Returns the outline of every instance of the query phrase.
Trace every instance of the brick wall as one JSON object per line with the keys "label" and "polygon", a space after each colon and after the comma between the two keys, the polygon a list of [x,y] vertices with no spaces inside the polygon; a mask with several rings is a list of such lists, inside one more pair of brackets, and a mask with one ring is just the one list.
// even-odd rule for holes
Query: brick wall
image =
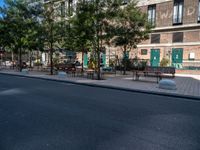
{"label": "brick wall", "polygon": [[191,53],[195,53],[195,58],[196,60],[200,60],[200,46],[185,46],[184,45],[183,50],[184,48],[183,59],[187,60],[189,58],[189,54]]}
{"label": "brick wall", "polygon": [[[191,53],[195,53],[195,60],[200,60],[200,44],[196,46],[196,42],[200,42],[200,29],[191,27],[182,27],[182,25],[181,24],[179,28],[174,29],[172,28],[168,30],[169,29],[161,29],[162,26],[163,27],[172,27],[173,25],[173,9],[174,1],[164,1],[166,2],[156,4],[156,28],[160,28],[160,29],[156,31],[156,34],[160,34],[160,44],[152,44],[151,46],[151,39],[146,40],[141,42],[139,48],[133,50],[129,53],[129,57],[133,59],[136,55],[141,59],[150,59],[151,53],[151,49],[160,49],[160,59],[161,61],[163,57],[169,57],[168,52],[173,50],[171,49],[173,48],[183,48],[183,59],[184,61],[189,59],[189,54]],[[183,21],[183,25],[192,24],[197,24],[198,10],[198,0],[184,0],[184,10]],[[173,32],[184,32],[183,44],[179,43],[181,45],[179,46],[173,46],[177,44],[178,43],[172,43],[173,36]],[[117,56],[121,59],[123,56],[121,48],[117,47],[117,48],[113,49],[113,50]],[[148,6],[144,6],[139,7],[143,13],[147,13]],[[147,51],[147,55],[141,55],[141,49],[146,49]],[[184,44],[192,43],[193,41],[195,45],[188,46],[184,46]],[[171,45],[172,46],[167,46],[167,44]],[[186,65],[185,61],[183,65]],[[175,27],[179,27],[179,26],[173,26]]]}
{"label": "brick wall", "polygon": [[160,37],[160,43],[172,43],[172,33],[162,33]]}
{"label": "brick wall", "polygon": [[[197,30],[193,31],[182,31],[184,32],[183,37],[184,35],[183,39],[183,43],[194,42],[200,42],[200,30]],[[173,41],[173,32],[163,32],[165,33],[160,33],[160,42],[161,44],[165,44],[172,43]],[[141,42],[140,45],[151,44],[151,37],[150,35],[150,39],[146,40]]]}
{"label": "brick wall", "polygon": [[143,13],[147,13],[148,6],[143,6],[139,7],[140,9]]}
{"label": "brick wall", "polygon": [[184,42],[200,42],[200,31],[186,31],[188,32],[184,32]]}
{"label": "brick wall", "polygon": [[198,11],[198,1],[200,0],[184,0],[184,11],[183,20],[183,24],[186,24],[197,23]]}
{"label": "brick wall", "polygon": [[[173,24],[173,10],[174,2],[172,1],[169,1],[165,2],[156,4],[156,27],[163,27],[172,26]],[[198,13],[198,0],[184,0],[184,7],[183,20],[183,24],[193,24],[197,23]],[[140,7],[142,12],[147,13],[148,6],[142,6]]]}
{"label": "brick wall", "polygon": [[[136,54],[139,59],[150,59],[151,55],[151,49],[160,49],[160,61],[161,61],[163,57],[169,58],[168,51],[172,51],[173,48],[182,48],[183,50],[183,61],[189,61],[189,54],[191,53],[195,53],[195,59],[193,64],[192,61],[191,61],[189,65],[194,64],[193,66],[198,66],[196,65],[200,66],[200,62],[199,62],[195,64],[196,61],[200,61],[200,46],[172,46],[174,47],[170,46],[172,47],[158,47],[146,48],[146,47],[135,49],[130,52],[130,54],[129,54],[131,59],[135,57]],[[146,55],[142,55],[141,52],[142,49],[146,49],[147,50],[147,54]]]}
{"label": "brick wall", "polygon": [[173,6],[173,2],[164,2],[166,3],[161,3],[156,5],[156,27],[162,27],[171,26],[172,24],[172,20]]}

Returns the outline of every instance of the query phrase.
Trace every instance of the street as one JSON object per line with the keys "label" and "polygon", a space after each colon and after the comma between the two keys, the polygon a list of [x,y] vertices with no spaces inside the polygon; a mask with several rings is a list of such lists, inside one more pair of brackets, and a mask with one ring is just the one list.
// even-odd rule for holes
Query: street
{"label": "street", "polygon": [[0,150],[200,150],[200,101],[162,96],[121,91],[66,83],[19,77],[0,75]]}

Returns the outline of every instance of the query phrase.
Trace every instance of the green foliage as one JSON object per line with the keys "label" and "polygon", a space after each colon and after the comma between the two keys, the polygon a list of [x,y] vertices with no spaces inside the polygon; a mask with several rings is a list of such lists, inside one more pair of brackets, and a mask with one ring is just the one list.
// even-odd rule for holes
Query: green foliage
{"label": "green foliage", "polygon": [[96,69],[97,63],[97,62],[94,58],[90,58],[88,66],[89,69]]}
{"label": "green foliage", "polygon": [[114,59],[110,59],[109,62],[109,66],[111,67],[115,67],[116,65],[116,60]]}
{"label": "green foliage", "polygon": [[135,57],[132,61],[132,69],[137,70],[144,70],[147,65],[147,60],[139,60],[138,57]]}
{"label": "green foliage", "polygon": [[38,28],[39,28],[39,23],[38,18],[39,14],[41,11],[37,8],[31,6],[24,0],[14,0],[16,1],[10,0],[5,0],[6,6],[0,8],[0,13],[2,13],[3,14],[0,20],[0,28],[2,32],[0,36],[1,46],[10,48],[14,52],[19,54],[20,69],[21,71],[22,61],[22,49],[24,52],[26,48],[27,49],[33,50],[37,47],[43,47],[38,45],[42,45],[42,40],[37,40],[40,36]]}
{"label": "green foliage", "polygon": [[[94,39],[94,35],[95,31],[94,30],[94,26],[93,21],[94,23],[93,16],[93,15],[95,11],[93,7],[92,3],[87,3],[82,1],[78,1],[77,7],[76,10],[76,15],[75,15],[71,18],[69,22],[71,26],[71,31],[67,33],[69,33],[71,34],[69,38],[70,39],[74,38],[73,39],[73,41],[66,45],[69,45],[73,44],[76,51],[87,51],[91,46],[92,48],[92,43]],[[65,40],[68,41],[70,40]]]}
{"label": "green foliage", "polygon": [[39,14],[40,16],[41,10],[37,7],[33,7],[28,5],[25,0],[18,0],[14,1],[10,0],[6,0],[5,3],[6,3],[6,7],[1,7],[0,10],[2,14],[3,12],[3,16],[1,19],[0,24],[3,33],[0,36],[1,43],[3,46],[11,48],[13,51],[17,53],[20,49],[27,49],[31,50],[36,49],[42,49],[43,42],[41,38],[41,33],[40,24],[38,20]]}
{"label": "green foliage", "polygon": [[149,38],[149,34],[151,31],[151,26],[148,22],[147,19],[146,14],[142,13],[138,7],[136,7],[136,3],[134,1],[127,3],[127,6],[123,7],[119,10],[118,15],[113,21],[113,24],[111,24],[110,31],[113,36],[113,38],[112,43],[116,45],[116,46],[120,46],[124,48],[123,49],[125,52],[127,49],[136,48],[138,43]]}
{"label": "green foliage", "polygon": [[169,59],[165,58],[163,58],[160,63],[160,66],[163,67],[167,67],[169,64]]}
{"label": "green foliage", "polygon": [[[53,64],[53,55],[56,49],[64,49],[84,52],[93,49],[92,53],[95,53],[95,65],[100,69],[100,51],[105,44],[113,44],[122,47],[125,54],[128,49],[135,48],[141,41],[148,38],[148,34],[152,27],[148,24],[146,15],[141,12],[134,2],[130,2],[126,5],[122,5],[124,1],[122,0],[93,0],[91,1],[79,0],[74,10],[70,8],[68,14],[67,18],[64,18],[63,14],[59,14],[54,8],[54,1],[47,2],[44,7],[40,4],[36,6],[32,6],[27,4],[26,0],[5,0],[6,4],[6,7],[1,7],[0,12],[4,14],[0,19],[0,39],[1,47],[8,47],[17,53],[19,51],[27,49],[32,51],[35,50],[42,50],[46,49],[50,50],[51,67]],[[124,62],[125,67],[130,63]],[[100,71],[98,72],[100,76]]]}
{"label": "green foliage", "polygon": [[55,53],[54,57],[53,58],[53,63],[54,65],[58,65],[60,62],[60,54],[59,53]]}

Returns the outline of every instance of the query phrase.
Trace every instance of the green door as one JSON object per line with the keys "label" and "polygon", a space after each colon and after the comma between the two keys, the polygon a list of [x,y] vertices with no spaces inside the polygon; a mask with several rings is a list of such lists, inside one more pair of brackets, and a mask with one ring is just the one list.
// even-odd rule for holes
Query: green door
{"label": "green door", "polygon": [[125,51],[127,52],[123,55],[124,59],[127,59],[125,60],[129,59],[129,51]]}
{"label": "green door", "polygon": [[102,61],[104,68],[106,65],[106,54],[104,52],[102,55]]}
{"label": "green door", "polygon": [[83,66],[87,68],[88,66],[88,57],[87,53],[84,53],[84,54],[83,58],[84,56],[83,60],[84,62],[83,61]]}
{"label": "green door", "polygon": [[159,66],[160,60],[160,50],[158,49],[152,49],[151,52],[151,59],[150,57],[151,66]]}
{"label": "green door", "polygon": [[182,68],[183,58],[183,49],[181,48],[175,48],[173,49],[172,50],[172,66],[174,66],[176,68]]}

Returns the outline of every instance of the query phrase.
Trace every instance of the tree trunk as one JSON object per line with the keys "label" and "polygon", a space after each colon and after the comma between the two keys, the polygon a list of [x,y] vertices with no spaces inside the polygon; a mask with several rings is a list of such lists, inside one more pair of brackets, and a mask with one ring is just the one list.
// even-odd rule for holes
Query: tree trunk
{"label": "tree trunk", "polygon": [[30,56],[29,60],[30,58],[29,62],[30,62],[29,66],[31,69],[32,65],[32,52],[30,50]]}
{"label": "tree trunk", "polygon": [[37,70],[39,70],[39,60],[38,62],[39,58],[39,50],[37,48]]}
{"label": "tree trunk", "polygon": [[101,68],[100,64],[101,66],[101,60],[100,53],[102,49],[103,45],[102,37],[101,39],[99,39],[99,32],[100,34],[101,38],[103,33],[102,28],[100,25],[98,29],[97,32],[98,30],[97,35],[97,45],[98,43],[97,47],[98,45],[97,49],[97,53],[98,57],[97,55],[98,61],[98,69],[97,74],[98,72],[97,77],[98,78],[96,79],[101,80],[101,71],[100,66]]}
{"label": "tree trunk", "polygon": [[14,65],[14,56],[13,51],[11,51],[12,63],[13,71],[14,69],[15,66]]}
{"label": "tree trunk", "polygon": [[101,79],[100,73],[101,74],[100,70],[101,72],[100,67],[100,62],[101,64],[100,55],[100,45],[98,44],[100,44],[99,40],[99,36],[98,33],[99,35],[99,30],[97,30],[97,80],[101,80]]}
{"label": "tree trunk", "polygon": [[50,43],[50,74],[53,75],[53,45],[54,44]]}
{"label": "tree trunk", "polygon": [[81,72],[83,73],[84,61],[84,49],[82,49],[82,67]]}
{"label": "tree trunk", "polygon": [[20,47],[19,52],[19,70],[21,73],[22,69],[22,49]]}
{"label": "tree trunk", "polygon": [[[100,76],[101,72],[100,72],[101,70],[100,70],[100,61],[102,61],[100,60],[100,49],[98,45],[98,49],[97,49],[97,59],[98,59],[98,63],[97,63],[98,65],[97,66],[98,68],[97,68],[98,70],[97,70],[97,78],[98,80],[101,80],[101,76]],[[99,44],[98,44],[99,45]]]}
{"label": "tree trunk", "polygon": [[124,60],[124,66],[123,75],[126,75],[127,64],[126,55],[126,46],[124,46],[124,53],[123,60],[124,58],[123,62]]}

